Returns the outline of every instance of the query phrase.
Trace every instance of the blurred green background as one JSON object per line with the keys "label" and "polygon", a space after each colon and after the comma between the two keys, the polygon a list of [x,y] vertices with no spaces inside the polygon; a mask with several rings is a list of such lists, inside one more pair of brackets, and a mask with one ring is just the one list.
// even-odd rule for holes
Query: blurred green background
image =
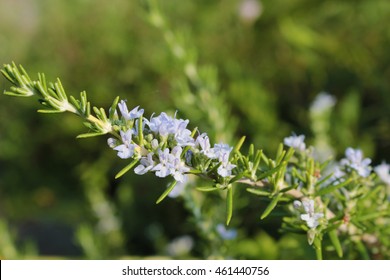
{"label": "blurred green background", "polygon": [[[281,140],[293,132],[306,134],[308,144],[312,139],[308,109],[318,92],[325,91],[337,97],[329,135],[338,157],[349,146],[361,148],[377,164],[384,160],[390,161],[390,0],[358,1],[266,0],[182,1],[167,0],[158,2],[170,28],[182,37],[184,44],[195,50],[198,67],[209,66],[216,71],[217,91],[231,119],[231,139],[215,136],[218,140],[233,141],[244,135],[258,147],[273,155]],[[39,256],[82,258],[117,258],[127,256],[205,257],[202,240],[181,200],[169,199],[156,206],[155,201],[168,181],[157,180],[151,176],[139,176],[129,173],[118,181],[113,177],[125,164],[106,144],[106,138],[75,140],[76,135],[86,131],[78,117],[71,115],[44,115],[35,113],[40,104],[29,99],[2,97],[0,98],[0,235],[1,256],[11,258],[33,258]],[[124,0],[69,0],[65,1],[33,0],[0,0],[0,62],[22,64],[34,79],[37,72],[44,72],[49,80],[60,77],[67,93],[76,96],[81,90],[86,90],[93,105],[108,108],[117,94],[128,101],[129,107],[142,105],[148,118],[153,112],[174,112],[179,108],[179,117],[190,118],[191,128],[198,127],[210,133],[218,119],[207,121],[196,106],[182,105],[177,81],[186,81],[181,64],[170,51],[161,31],[149,23],[144,2]],[[241,200],[241,210],[233,218],[233,225],[239,229],[238,240],[230,241],[228,254],[238,258],[313,258],[314,254],[306,243],[305,237],[285,236],[281,238],[272,222],[259,222],[255,199]],[[194,243],[190,252],[172,253],[166,248],[181,236],[190,236]],[[0,84],[1,92],[11,85],[2,77]]]}

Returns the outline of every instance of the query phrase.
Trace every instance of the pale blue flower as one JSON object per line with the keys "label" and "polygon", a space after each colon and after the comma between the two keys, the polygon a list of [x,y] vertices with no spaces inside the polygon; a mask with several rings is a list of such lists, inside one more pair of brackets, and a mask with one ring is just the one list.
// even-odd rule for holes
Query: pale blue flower
{"label": "pale blue flower", "polygon": [[227,154],[229,155],[233,148],[228,145],[223,143],[218,143],[220,144],[215,144],[213,150],[216,158],[220,158],[224,155]]}
{"label": "pale blue flower", "polygon": [[228,177],[232,175],[232,169],[236,167],[236,165],[230,163],[229,160],[229,153],[225,153],[221,155],[219,159],[220,159],[221,165],[218,167],[217,172],[220,176],[224,177]]}
{"label": "pale blue flower", "polygon": [[166,138],[169,135],[173,135],[176,141],[179,146],[194,146],[194,140],[191,136],[191,131],[186,128],[190,120],[177,119],[169,116],[163,112],[159,116],[150,118],[150,121],[146,121],[147,125],[148,125],[150,130]]}
{"label": "pale blue flower", "polygon": [[[314,229],[319,225],[319,221],[317,221],[325,215],[322,213],[315,213],[314,204],[314,200],[310,199],[311,200],[306,200],[302,202],[302,204],[303,208],[306,213],[307,214],[301,214],[300,217],[303,221],[305,221],[308,227],[312,229]],[[298,203],[295,203],[295,205],[298,206]]]}
{"label": "pale blue flower", "polygon": [[171,166],[170,159],[170,152],[168,148],[167,148],[162,151],[161,150],[158,152],[159,158],[159,163],[151,170],[155,171],[156,176],[161,177],[165,177],[169,175],[170,175],[170,164]]}
{"label": "pale blue flower", "polygon": [[229,160],[230,152],[231,152],[233,148],[228,145],[223,143],[215,144],[213,148],[211,150],[209,147],[209,141],[207,136],[203,135],[202,137],[198,139],[197,140],[202,149],[207,156],[212,159],[217,158],[221,164],[218,168],[217,172],[220,176],[225,177],[231,176],[232,172],[231,173],[232,169],[236,167],[236,165],[230,163]]}
{"label": "pale blue flower", "polygon": [[141,117],[144,112],[144,110],[142,109],[138,110],[139,106],[135,107],[134,109],[129,112],[127,106],[126,102],[123,100],[121,100],[119,104],[118,102],[119,111],[120,109],[121,114],[125,120],[132,120]]}
{"label": "pale blue flower", "polygon": [[237,231],[234,229],[230,229],[230,230],[226,228],[223,224],[218,224],[216,228],[216,229],[218,233],[221,237],[222,239],[227,240],[231,240],[236,238],[237,236]]}
{"label": "pale blue flower", "polygon": [[152,169],[155,165],[155,163],[153,159],[153,153],[149,153],[146,157],[141,158],[140,162],[141,164],[137,166],[134,170],[135,173],[139,175],[145,174],[146,173]]}
{"label": "pale blue flower", "polygon": [[382,163],[374,168],[375,173],[378,175],[378,176],[385,184],[390,185],[390,165],[384,162],[382,162]]}
{"label": "pale blue flower", "polygon": [[[125,131],[127,132],[120,131],[122,142],[123,144],[120,145],[113,148],[115,150],[119,152],[117,154],[120,158],[125,159],[132,157],[134,153],[135,146],[136,145],[132,144],[132,132],[131,130]],[[113,144],[111,140],[108,145]]]}
{"label": "pale blue flower", "polygon": [[171,173],[175,180],[179,182],[184,182],[186,181],[186,177],[184,173],[190,171],[190,170],[181,159],[182,148],[179,146],[177,146],[172,149],[171,156],[172,156],[171,160],[172,160],[170,168],[171,168]]}
{"label": "pale blue flower", "polygon": [[304,142],[305,136],[303,135],[295,136],[297,135],[292,135],[292,136],[284,138],[284,143],[285,145],[293,148],[296,150],[301,151],[305,151],[306,147],[305,143]]}
{"label": "pale blue flower", "polygon": [[115,148],[118,144],[118,140],[114,138],[108,138],[107,141],[108,146],[111,148]]}
{"label": "pale blue flower", "polygon": [[368,177],[370,174],[372,169],[370,165],[371,161],[371,159],[367,158],[363,158],[363,154],[361,150],[357,149],[349,148],[347,148],[345,153],[346,157],[341,160],[340,163],[343,166],[348,167],[355,170],[360,176],[364,177]]}
{"label": "pale blue flower", "polygon": [[329,179],[335,184],[339,182],[344,181],[344,176],[345,178],[346,173],[342,170],[340,165],[335,165],[331,168],[333,169],[331,178]]}
{"label": "pale blue flower", "polygon": [[186,128],[187,125],[189,121],[180,119],[180,120],[175,119],[174,122],[174,134],[173,132],[176,141],[179,146],[194,146],[194,140],[191,136],[191,131],[187,129]]}
{"label": "pale blue flower", "polygon": [[167,147],[164,151],[159,150],[159,163],[151,170],[156,172],[156,176],[161,177],[165,177],[172,174],[176,181],[180,182],[184,182],[186,179],[185,173],[191,170],[189,169],[181,159],[182,148],[179,146],[177,146],[172,149],[171,153]]}
{"label": "pale blue flower", "polygon": [[336,98],[328,93],[326,92],[320,92],[315,99],[311,105],[310,110],[314,113],[321,113],[332,108],[336,103]]}
{"label": "pale blue flower", "polygon": [[216,156],[213,148],[211,148],[210,142],[209,138],[206,133],[202,133],[202,134],[198,136],[196,140],[196,144],[200,146],[201,150],[201,153],[205,155],[207,157],[211,159],[216,158]]}
{"label": "pale blue flower", "polygon": [[173,119],[165,113],[164,112],[159,115],[160,116],[155,117],[151,117],[150,121],[146,121],[151,131],[159,134],[164,137],[168,136],[168,134],[172,133],[173,129]]}

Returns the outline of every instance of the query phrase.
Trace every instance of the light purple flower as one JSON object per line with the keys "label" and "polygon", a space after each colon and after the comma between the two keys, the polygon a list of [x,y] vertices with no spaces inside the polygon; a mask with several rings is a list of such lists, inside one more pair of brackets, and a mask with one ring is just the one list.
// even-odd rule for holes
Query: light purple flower
{"label": "light purple flower", "polygon": [[141,117],[144,112],[144,110],[142,109],[138,110],[139,106],[135,107],[134,109],[129,112],[127,106],[126,102],[123,100],[122,99],[118,105],[118,106],[122,116],[127,120],[132,120]]}
{"label": "light purple flower", "polygon": [[179,146],[194,146],[194,140],[191,136],[191,131],[186,128],[190,120],[177,119],[169,116],[163,112],[159,116],[150,118],[150,121],[146,121],[147,125],[148,125],[150,130],[166,138],[169,135],[173,135],[176,141]]}
{"label": "light purple flower", "polygon": [[165,177],[169,175],[170,175],[170,164],[171,166],[170,159],[170,152],[168,148],[167,148],[162,151],[161,150],[158,152],[159,156],[159,163],[151,170],[155,171],[156,176],[161,177]]}
{"label": "light purple flower", "polygon": [[181,159],[182,148],[179,146],[177,146],[172,149],[171,155],[172,155],[171,171],[170,171],[176,181],[181,182],[185,182],[186,180],[186,175],[183,173],[190,171],[190,170]]}
{"label": "light purple flower", "polygon": [[320,92],[317,96],[313,102],[310,107],[310,111],[311,111],[314,113],[321,113],[332,108],[336,103],[336,98],[328,93],[326,92]]}
{"label": "light purple flower", "polygon": [[216,158],[220,158],[224,155],[227,154],[229,155],[233,148],[228,145],[223,143],[218,143],[220,144],[215,144],[213,150]]}
{"label": "light purple flower", "polygon": [[[120,158],[125,159],[129,158],[133,156],[134,152],[135,145],[133,144],[132,143],[132,132],[131,130],[125,131],[127,132],[120,131],[121,137],[123,144],[120,145],[113,148],[115,150],[119,152],[117,154]],[[111,140],[108,145],[113,144]]]}
{"label": "light purple flower", "polygon": [[220,176],[224,177],[228,177],[231,176],[232,172],[231,173],[232,169],[236,167],[236,165],[230,163],[229,160],[229,153],[225,153],[221,155],[219,159],[220,159],[221,164],[218,168],[217,172]]}
{"label": "light purple flower", "polygon": [[181,182],[185,182],[187,176],[184,174],[190,170],[181,159],[182,148],[179,146],[175,146],[170,153],[168,148],[164,149],[164,151],[159,150],[159,163],[151,170],[156,172],[156,176],[161,177],[165,177],[172,174],[176,181]]}
{"label": "light purple flower", "polygon": [[230,152],[231,152],[233,148],[228,145],[223,143],[218,143],[220,144],[215,144],[213,148],[209,151],[210,155],[212,153],[214,157],[212,158],[217,158],[221,164],[218,168],[217,172],[220,176],[224,177],[228,177],[232,175],[231,174],[232,169],[236,167],[236,165],[230,163],[229,160]]}
{"label": "light purple flower", "polygon": [[325,215],[322,213],[315,213],[314,204],[314,200],[310,199],[311,200],[306,200],[302,202],[302,204],[303,208],[306,213],[307,214],[301,214],[300,217],[302,220],[306,222],[308,227],[312,229],[314,229],[319,225],[319,221],[317,221]]}
{"label": "light purple flower", "polygon": [[153,153],[149,153],[146,157],[141,158],[140,162],[141,164],[137,166],[134,170],[135,173],[139,175],[145,174],[146,173],[152,169],[155,165],[155,163],[153,160]]}
{"label": "light purple flower", "polygon": [[201,150],[201,153],[211,159],[216,158],[216,156],[213,148],[211,148],[210,142],[209,138],[206,133],[203,133],[197,137],[196,140],[196,144],[200,146]]}
{"label": "light purple flower", "polygon": [[295,149],[299,151],[305,151],[306,147],[305,143],[304,142],[305,136],[303,135],[295,136],[297,135],[292,135],[292,136],[284,138],[284,144]]}
{"label": "light purple flower", "polygon": [[374,168],[375,173],[378,175],[378,176],[385,184],[390,185],[390,165],[384,162],[382,162],[382,163]]}
{"label": "light purple flower", "polygon": [[370,165],[371,161],[371,159],[367,158],[363,158],[363,154],[361,150],[357,149],[349,148],[347,148],[345,153],[346,157],[347,158],[343,158],[340,162],[341,165],[347,167],[354,169],[360,176],[364,177],[368,177],[370,174],[372,169]]}

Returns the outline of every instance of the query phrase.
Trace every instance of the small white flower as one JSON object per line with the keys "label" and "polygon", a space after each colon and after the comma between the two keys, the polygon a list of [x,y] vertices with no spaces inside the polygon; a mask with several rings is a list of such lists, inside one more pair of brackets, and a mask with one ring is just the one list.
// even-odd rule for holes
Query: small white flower
{"label": "small white flower", "polygon": [[300,209],[302,206],[302,205],[301,201],[297,200],[296,199],[293,203],[294,208],[296,209]]}
{"label": "small white flower", "polygon": [[311,111],[314,113],[321,113],[332,108],[336,103],[336,98],[328,93],[324,92],[320,92],[315,99],[311,105],[310,110]]}
{"label": "small white flower", "polygon": [[363,154],[361,150],[357,149],[349,148],[347,148],[345,153],[346,157],[339,162],[343,166],[351,168],[358,172],[359,175],[363,177],[368,177],[370,174],[372,169],[370,165],[371,161],[371,159],[367,158],[363,158]]}
{"label": "small white flower", "polygon": [[284,138],[284,144],[295,149],[299,151],[305,151],[306,147],[305,143],[304,142],[305,136],[303,135],[295,136],[297,135],[292,135],[292,136]]}
{"label": "small white flower", "polygon": [[319,221],[317,221],[325,215],[322,213],[315,213],[314,204],[314,200],[310,199],[312,200],[306,200],[302,202],[302,204],[303,208],[306,213],[307,214],[301,214],[300,217],[302,220],[306,222],[308,227],[312,229],[314,229],[319,225]]}
{"label": "small white flower", "polygon": [[107,141],[108,146],[111,148],[115,148],[118,144],[118,143],[117,139],[113,138],[108,138]]}
{"label": "small white flower", "polygon": [[335,183],[339,182],[344,181],[344,176],[347,174],[343,171],[342,171],[340,166],[338,165],[337,165],[333,167],[333,173],[331,179],[331,180]]}
{"label": "small white flower", "polygon": [[233,148],[228,145],[223,143],[218,143],[220,144],[215,144],[213,150],[216,158],[220,158],[224,155],[227,154],[229,155]]}
{"label": "small white flower", "polygon": [[[129,130],[125,132],[121,131],[120,132],[123,144],[120,145],[113,148],[115,150],[119,152],[117,154],[120,158],[125,159],[132,157],[134,153],[135,146],[136,145],[132,144],[132,132],[133,131]],[[109,142],[109,145],[113,145],[113,141],[111,139]]]}
{"label": "small white flower", "polygon": [[142,175],[146,173],[152,169],[154,167],[155,163],[153,160],[153,153],[149,153],[145,159],[145,157],[141,158],[140,162],[141,164],[137,166],[134,170],[135,173],[139,175]]}
{"label": "small white flower", "polygon": [[375,173],[378,175],[378,176],[385,184],[390,185],[390,165],[384,162],[382,162],[382,163],[374,168]]}
{"label": "small white flower", "polygon": [[214,150],[211,147],[209,138],[206,133],[203,133],[197,137],[196,140],[196,144],[200,146],[201,150],[201,153],[208,157],[208,158],[212,159],[216,157]]}
{"label": "small white flower", "polygon": [[138,110],[139,106],[135,107],[134,109],[129,112],[127,106],[126,102],[123,100],[122,99],[118,105],[121,114],[125,120],[132,120],[138,118],[143,114],[144,110],[142,109]]}
{"label": "small white flower", "polygon": [[167,148],[162,151],[161,150],[158,152],[159,156],[159,163],[151,170],[155,171],[156,176],[161,177],[165,177],[169,175],[170,175],[170,164],[171,166],[170,159],[170,152],[168,148]]}
{"label": "small white flower", "polygon": [[227,177],[231,176],[232,172],[231,173],[232,169],[236,167],[236,165],[230,163],[229,160],[229,153],[225,153],[220,156],[220,160],[221,164],[218,168],[217,172],[220,176],[225,177]]}

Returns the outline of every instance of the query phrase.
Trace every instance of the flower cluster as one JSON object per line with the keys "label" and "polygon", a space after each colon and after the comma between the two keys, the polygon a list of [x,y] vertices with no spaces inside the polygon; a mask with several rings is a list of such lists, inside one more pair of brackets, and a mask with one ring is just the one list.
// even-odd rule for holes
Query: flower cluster
{"label": "flower cluster", "polygon": [[[371,159],[363,157],[363,152],[359,149],[354,149],[350,147],[345,150],[345,158],[343,158],[338,162],[334,163],[331,169],[332,175],[330,179],[334,184],[345,181],[346,177],[352,172],[356,172],[359,176],[363,178],[367,178],[371,173],[372,169],[371,165]],[[381,169],[378,165],[379,169],[375,168],[374,170],[378,173]]]}
{"label": "flower cluster", "polygon": [[122,100],[118,105],[121,116],[118,120],[119,134],[121,138],[108,138],[108,145],[116,151],[119,158],[126,159],[131,158],[139,160],[139,165],[135,167],[134,172],[139,175],[149,172],[154,172],[157,177],[163,177],[172,176],[177,182],[185,182],[188,174],[192,169],[206,172],[214,167],[221,178],[229,178],[232,174],[232,170],[237,166],[230,162],[229,158],[232,149],[229,145],[221,143],[211,146],[209,138],[206,133],[202,133],[194,139],[193,134],[187,127],[189,120],[178,119],[176,116],[170,117],[165,112],[157,116],[152,116],[149,120],[143,117],[144,110],[137,107],[130,111],[128,109],[125,101]]}

